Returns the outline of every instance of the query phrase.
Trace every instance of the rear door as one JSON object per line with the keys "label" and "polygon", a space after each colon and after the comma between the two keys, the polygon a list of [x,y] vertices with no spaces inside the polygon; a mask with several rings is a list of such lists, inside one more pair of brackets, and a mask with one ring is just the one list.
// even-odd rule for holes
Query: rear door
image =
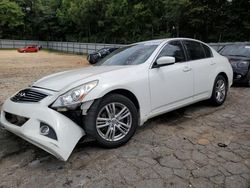
{"label": "rear door", "polygon": [[214,81],[213,74],[212,74],[215,68],[215,61],[213,61],[213,56],[210,48],[207,46],[199,42],[190,40],[184,40],[183,43],[185,47],[189,61],[191,67],[194,73],[194,100],[205,99],[203,98],[208,98],[211,92],[211,90],[213,86]]}

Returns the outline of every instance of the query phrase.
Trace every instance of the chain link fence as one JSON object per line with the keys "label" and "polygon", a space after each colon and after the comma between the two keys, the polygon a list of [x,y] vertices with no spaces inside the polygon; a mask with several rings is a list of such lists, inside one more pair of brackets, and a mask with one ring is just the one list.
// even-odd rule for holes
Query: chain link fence
{"label": "chain link fence", "polygon": [[[82,54],[86,54],[94,52],[102,48],[109,47],[121,47],[125,45],[119,44],[113,44],[93,43],[89,43],[69,42],[49,41],[45,41],[27,40],[18,40],[0,39],[0,49],[15,49],[24,47],[28,45],[35,45],[42,46],[42,48],[47,49],[60,51],[69,53]],[[250,45],[250,42],[236,42],[234,43],[210,43],[210,44],[214,49],[218,50],[222,47],[226,45],[235,44],[243,44]]]}
{"label": "chain link fence", "polygon": [[30,45],[35,45],[42,46],[43,49],[47,49],[54,50],[71,53],[80,54],[85,54],[94,52],[102,48],[109,47],[120,47],[125,45],[117,44],[112,44],[92,43],[88,43],[68,42],[50,41],[46,41],[26,40],[16,40],[0,39],[0,49],[15,49],[24,47]]}

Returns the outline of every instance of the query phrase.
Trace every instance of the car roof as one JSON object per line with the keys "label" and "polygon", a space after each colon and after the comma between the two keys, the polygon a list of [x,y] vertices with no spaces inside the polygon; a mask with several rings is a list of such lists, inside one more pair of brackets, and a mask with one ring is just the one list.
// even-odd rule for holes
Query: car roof
{"label": "car roof", "polygon": [[188,38],[164,38],[166,39],[162,39],[152,40],[146,41],[135,43],[132,45],[141,44],[146,44],[150,45],[150,44],[154,45],[158,45],[164,42],[170,41],[173,40],[186,40],[199,42],[205,44],[204,42],[194,39]]}

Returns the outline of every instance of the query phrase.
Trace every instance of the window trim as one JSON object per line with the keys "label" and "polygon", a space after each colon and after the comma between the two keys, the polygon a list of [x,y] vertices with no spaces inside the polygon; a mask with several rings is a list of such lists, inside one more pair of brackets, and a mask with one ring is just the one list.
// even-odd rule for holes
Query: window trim
{"label": "window trim", "polygon": [[[207,45],[201,42],[193,40],[189,40],[185,39],[186,40],[182,40],[182,42],[188,57],[188,61],[197,61],[199,60],[213,58],[214,56],[214,55],[210,47]],[[204,58],[192,60],[190,57],[190,55],[186,46],[184,43],[185,41],[192,42],[194,42],[199,43],[205,56]],[[207,46],[209,48],[211,55],[211,57],[207,57],[205,51],[204,47],[203,46],[203,45]]]}
{"label": "window trim", "polygon": [[178,63],[184,63],[188,61],[188,59],[187,55],[185,51],[185,49],[182,43],[182,40],[171,40],[169,41],[168,41],[163,45],[154,58],[154,59],[150,66],[150,69],[154,69],[155,68],[154,65],[156,61],[157,60],[159,55],[164,48],[172,42],[179,42],[181,44],[183,52],[185,57],[185,61],[181,62],[175,62]]}
{"label": "window trim", "polygon": [[[203,43],[200,43],[204,51],[206,58],[204,59],[213,58],[214,56],[210,47],[207,45]],[[206,46],[209,50],[211,56],[209,57],[207,57],[206,52],[204,46]]]}
{"label": "window trim", "polygon": [[186,62],[188,62],[190,58],[186,48],[184,44],[183,43],[184,40],[180,40],[181,45],[182,45],[185,56],[186,60]]}

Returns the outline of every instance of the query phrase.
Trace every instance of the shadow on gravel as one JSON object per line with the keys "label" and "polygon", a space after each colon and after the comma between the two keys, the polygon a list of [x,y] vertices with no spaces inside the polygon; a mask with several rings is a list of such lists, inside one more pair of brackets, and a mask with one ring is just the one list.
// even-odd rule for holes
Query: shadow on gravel
{"label": "shadow on gravel", "polygon": [[236,83],[238,84],[233,84],[232,87],[237,88],[250,88],[246,85],[248,84],[242,83]]}
{"label": "shadow on gravel", "polygon": [[[207,109],[214,110],[219,108],[217,106],[217,108],[213,106],[208,102],[210,101],[203,101],[196,103],[179,109],[163,114],[148,120],[143,126],[139,127],[139,130],[147,129],[152,127],[149,125],[156,124],[160,124],[158,123],[165,124],[168,126],[178,126],[178,123],[180,123],[187,120],[193,119],[192,113],[198,112],[202,109]],[[208,114],[204,112],[204,115]],[[202,115],[202,114],[203,113],[199,114]]]}

